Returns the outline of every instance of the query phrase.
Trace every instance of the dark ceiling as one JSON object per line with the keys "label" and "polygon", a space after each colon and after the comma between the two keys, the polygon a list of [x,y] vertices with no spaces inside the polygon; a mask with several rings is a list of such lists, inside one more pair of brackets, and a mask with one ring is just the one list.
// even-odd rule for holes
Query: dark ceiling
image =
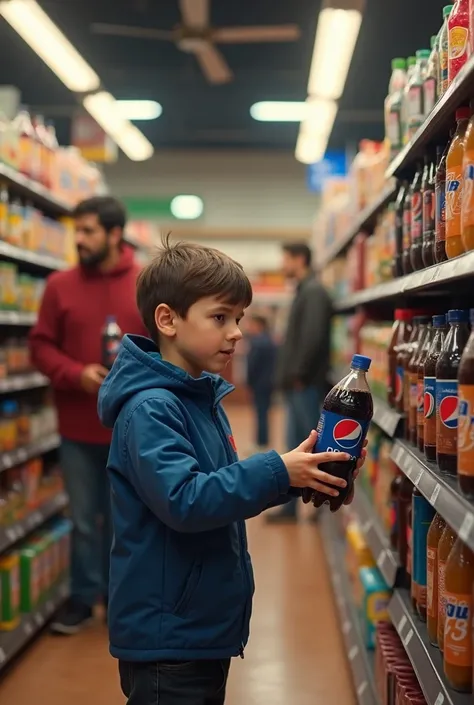
{"label": "dark ceiling", "polygon": [[[298,128],[295,124],[256,123],[249,115],[249,107],[258,100],[304,100],[320,0],[211,0],[211,18],[213,26],[260,24],[297,23],[301,29],[301,39],[290,43],[219,46],[235,74],[235,80],[229,85],[211,86],[206,82],[193,56],[181,52],[170,42],[93,35],[89,26],[95,21],[170,29],[180,21],[177,0],[39,0],[41,4],[98,73],[107,89],[117,98],[142,98],[158,100],[163,106],[163,115],[154,122],[139,122],[139,126],[156,147],[269,148],[294,149]],[[444,0],[367,0],[367,8],[330,146],[340,149],[365,137],[382,138],[382,108],[389,77],[391,57],[406,56],[429,45],[429,39],[439,28]],[[19,86],[24,103],[41,109],[55,119],[60,139],[68,141],[69,120],[60,115],[73,109],[76,104],[70,93],[5,22],[0,23],[0,83]]]}

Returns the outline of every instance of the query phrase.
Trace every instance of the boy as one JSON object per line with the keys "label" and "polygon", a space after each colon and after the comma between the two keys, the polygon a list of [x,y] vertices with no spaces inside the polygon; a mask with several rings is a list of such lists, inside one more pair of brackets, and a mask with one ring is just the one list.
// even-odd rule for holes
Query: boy
{"label": "boy", "polygon": [[105,425],[114,427],[108,470],[112,486],[112,510],[115,535],[111,558],[109,621],[112,655],[118,658],[122,690],[132,705],[223,705],[230,658],[242,654],[248,638],[254,580],[246,540],[244,520],[255,516],[271,505],[282,504],[306,485],[335,496],[337,491],[321,482],[343,487],[346,483],[319,470],[318,463],[349,458],[345,454],[327,453],[312,455],[315,431],[296,449],[281,456],[274,450],[239,462],[229,424],[220,402],[233,388],[216,374],[223,371],[241,338],[239,322],[252,299],[251,285],[239,264],[216,250],[189,244],[172,245],[166,240],[158,257],[142,271],[137,284],[137,304],[152,340],[126,335],[116,363],[99,392],[99,414]]}

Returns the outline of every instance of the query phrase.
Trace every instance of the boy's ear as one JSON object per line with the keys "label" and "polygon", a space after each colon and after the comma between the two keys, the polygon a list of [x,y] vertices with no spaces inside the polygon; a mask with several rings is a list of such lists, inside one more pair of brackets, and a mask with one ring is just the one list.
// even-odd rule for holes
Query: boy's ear
{"label": "boy's ear", "polygon": [[177,316],[175,312],[166,304],[162,303],[155,310],[155,323],[159,334],[171,338],[175,336],[176,332],[176,326],[175,324]]}

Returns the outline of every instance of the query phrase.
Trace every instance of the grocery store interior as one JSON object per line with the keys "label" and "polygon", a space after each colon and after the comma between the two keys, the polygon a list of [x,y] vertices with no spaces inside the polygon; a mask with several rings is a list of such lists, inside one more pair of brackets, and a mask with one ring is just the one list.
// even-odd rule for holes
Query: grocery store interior
{"label": "grocery store interior", "polygon": [[[175,705],[317,705],[469,705],[474,685],[474,0],[416,0],[351,0],[234,0],[0,0],[0,705]],[[202,288],[222,279],[223,268],[236,281],[250,280],[254,297],[242,320],[234,301],[219,300],[203,322],[179,304],[188,286],[199,305]],[[174,272],[184,291],[174,292],[159,278],[191,257],[182,242],[219,250],[225,257],[208,254],[209,271]],[[147,372],[147,399],[108,413],[132,364]],[[218,372],[234,389],[227,397],[207,380],[205,409],[194,376]],[[252,582],[243,529],[245,519],[256,587],[247,644]],[[154,278],[139,279],[139,288],[156,287],[135,301],[138,273],[154,261]],[[318,467],[315,452],[347,452]],[[347,480],[338,496],[324,472]],[[195,351],[181,331],[194,325]],[[140,337],[157,335],[161,349]],[[169,451],[169,438],[187,451]],[[215,407],[221,401],[231,425]]]}

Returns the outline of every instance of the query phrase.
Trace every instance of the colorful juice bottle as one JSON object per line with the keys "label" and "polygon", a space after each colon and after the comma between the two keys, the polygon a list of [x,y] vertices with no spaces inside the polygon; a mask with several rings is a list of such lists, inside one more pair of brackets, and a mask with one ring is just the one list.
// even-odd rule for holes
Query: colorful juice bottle
{"label": "colorful juice bottle", "polygon": [[469,0],[456,0],[452,10],[448,19],[448,77],[450,85],[465,64],[469,55]]}
{"label": "colorful juice bottle", "polygon": [[440,32],[439,39],[440,75],[441,80],[439,90],[439,96],[441,97],[445,93],[449,86],[449,34],[448,19],[453,8],[452,4],[443,7],[443,25]]}
{"label": "colorful juice bottle", "polygon": [[456,116],[457,128],[447,156],[446,166],[446,255],[450,259],[464,253],[464,248],[462,239],[461,212],[463,185],[464,138],[470,117],[470,109],[465,107],[457,109]]}

